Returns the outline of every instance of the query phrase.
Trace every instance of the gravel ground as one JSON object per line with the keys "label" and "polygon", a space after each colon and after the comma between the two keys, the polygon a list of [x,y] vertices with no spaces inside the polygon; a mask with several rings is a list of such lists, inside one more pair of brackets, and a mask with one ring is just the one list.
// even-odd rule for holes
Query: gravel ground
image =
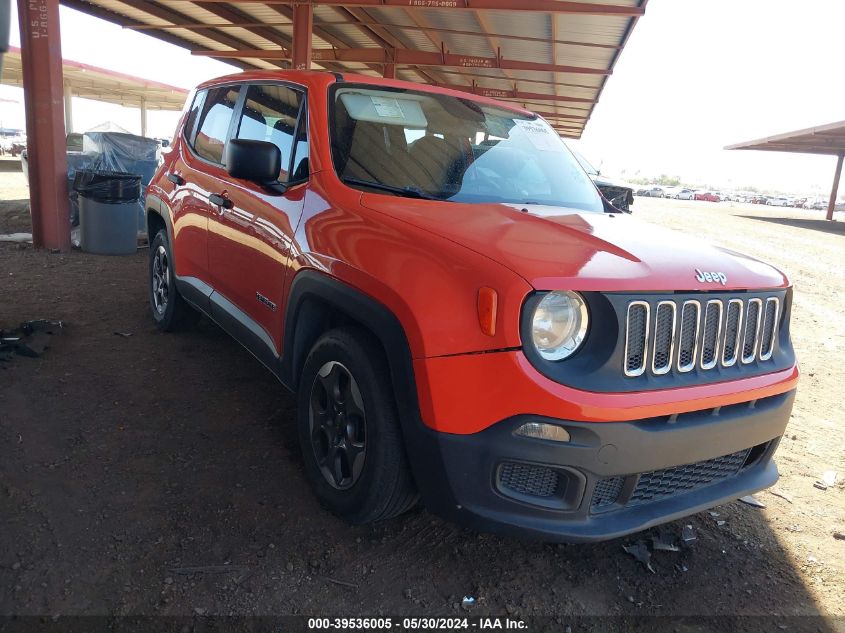
{"label": "gravel ground", "polygon": [[[669,526],[676,533],[689,522],[699,537],[692,547],[679,553],[655,552],[652,574],[621,549],[638,536],[594,545],[551,545],[486,535],[450,525],[422,509],[375,526],[350,527],[318,507],[301,472],[295,437],[294,399],[247,353],[209,322],[184,335],[158,334],[149,315],[145,289],[146,250],[129,257],[101,257],[75,252],[61,255],[0,243],[0,327],[39,317],[62,319],[68,326],[42,357],[0,363],[0,615],[279,615],[456,615],[463,595],[479,599],[474,614],[569,617],[575,615],[773,615],[775,626],[795,630],[808,621],[812,630],[842,630],[842,622],[789,619],[796,615],[845,616],[845,542],[833,536],[845,530],[845,482],[823,491],[813,487],[824,470],[837,470],[845,480],[841,410],[845,337],[845,274],[838,262],[845,246],[845,223],[825,223],[816,212],[737,205],[637,199],[634,215],[761,257],[788,271],[796,287],[792,332],[804,371],[792,420],[777,457],[783,477],[774,491],[758,494],[766,509],[734,503]],[[0,172],[0,233],[28,229],[25,182],[4,160]],[[757,630],[754,619],[732,629]]]}

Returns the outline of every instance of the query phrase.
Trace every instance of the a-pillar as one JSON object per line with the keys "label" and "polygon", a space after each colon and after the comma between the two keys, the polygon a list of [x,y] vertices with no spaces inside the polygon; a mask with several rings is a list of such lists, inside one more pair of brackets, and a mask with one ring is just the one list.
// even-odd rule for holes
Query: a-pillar
{"label": "a-pillar", "polygon": [[294,4],[293,9],[293,31],[292,64],[294,69],[305,70],[310,69],[311,59],[311,43],[313,27],[313,9],[311,4]]}
{"label": "a-pillar", "polygon": [[64,85],[64,111],[65,129],[67,135],[73,132],[73,120],[72,97],[72,91],[70,85]]}
{"label": "a-pillar", "polygon": [[843,166],[843,162],[845,159],[845,154],[840,154],[838,157],[837,164],[835,172],[833,185],[829,201],[826,219],[828,220],[832,220],[838,194],[838,190]]}
{"label": "a-pillar", "polygon": [[65,251],[70,249],[69,202],[67,192],[67,175],[65,129],[63,115],[63,85],[59,14],[59,0],[18,0],[26,119],[28,168],[33,237],[34,246]]}

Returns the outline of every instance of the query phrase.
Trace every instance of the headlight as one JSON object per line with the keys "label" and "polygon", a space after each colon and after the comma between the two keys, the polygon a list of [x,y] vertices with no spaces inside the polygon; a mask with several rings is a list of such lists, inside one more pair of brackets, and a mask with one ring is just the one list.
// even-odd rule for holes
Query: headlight
{"label": "headlight", "polygon": [[565,359],[574,353],[581,345],[586,335],[588,327],[588,315],[585,302],[579,294],[567,291],[553,291],[545,295],[535,308],[532,320],[532,336],[533,344],[543,359],[555,361]]}

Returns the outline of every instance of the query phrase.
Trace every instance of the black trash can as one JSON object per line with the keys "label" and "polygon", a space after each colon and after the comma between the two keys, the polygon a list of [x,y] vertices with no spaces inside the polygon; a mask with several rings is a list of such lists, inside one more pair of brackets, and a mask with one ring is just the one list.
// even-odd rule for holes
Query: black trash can
{"label": "black trash can", "polygon": [[78,170],[74,178],[73,189],[79,195],[80,246],[84,251],[99,254],[111,255],[130,254],[136,252],[138,224],[137,213],[141,176],[137,174],[95,170]]}

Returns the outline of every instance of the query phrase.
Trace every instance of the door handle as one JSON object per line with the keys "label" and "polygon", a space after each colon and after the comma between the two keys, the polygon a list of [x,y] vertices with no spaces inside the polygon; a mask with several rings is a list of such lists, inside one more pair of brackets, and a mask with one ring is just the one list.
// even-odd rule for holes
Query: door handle
{"label": "door handle", "polygon": [[218,194],[211,194],[209,197],[209,201],[213,204],[221,207],[225,209],[230,209],[234,206],[232,201],[222,195]]}
{"label": "door handle", "polygon": [[174,173],[169,173],[166,177],[169,181],[179,186],[184,185],[186,181],[182,177]]}

